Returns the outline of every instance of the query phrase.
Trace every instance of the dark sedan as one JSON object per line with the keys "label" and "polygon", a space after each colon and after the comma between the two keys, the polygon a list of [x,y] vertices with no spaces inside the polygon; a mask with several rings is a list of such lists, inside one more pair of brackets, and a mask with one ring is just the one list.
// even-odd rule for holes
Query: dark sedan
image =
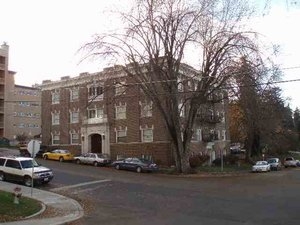
{"label": "dark sedan", "polygon": [[149,172],[156,171],[158,170],[158,166],[154,163],[151,161],[141,158],[125,158],[125,159],[114,161],[112,164],[115,168],[119,170],[120,169],[131,170],[135,171],[139,173],[144,172]]}

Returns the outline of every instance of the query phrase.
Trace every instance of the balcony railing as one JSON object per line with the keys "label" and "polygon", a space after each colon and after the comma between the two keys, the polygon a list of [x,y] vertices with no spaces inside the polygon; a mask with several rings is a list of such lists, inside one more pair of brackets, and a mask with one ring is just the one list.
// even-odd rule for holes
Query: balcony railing
{"label": "balcony railing", "polygon": [[104,118],[91,118],[85,119],[83,120],[83,124],[103,124],[108,122],[107,118],[106,117]]}

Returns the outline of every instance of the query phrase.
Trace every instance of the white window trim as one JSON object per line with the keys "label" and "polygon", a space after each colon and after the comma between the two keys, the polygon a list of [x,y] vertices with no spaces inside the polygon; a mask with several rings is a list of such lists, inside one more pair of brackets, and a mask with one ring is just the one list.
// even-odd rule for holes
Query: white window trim
{"label": "white window trim", "polygon": [[[117,127],[119,128],[115,128],[115,133],[116,143],[122,143],[124,142],[119,142],[118,139],[120,137],[127,137],[127,127],[123,128],[121,127]],[[125,132],[124,136],[118,136],[118,132],[120,132],[121,131]]]}
{"label": "white window trim", "polygon": [[118,83],[115,85],[115,94],[116,96],[123,95],[125,94],[126,90],[126,83],[127,82],[123,81]]}
{"label": "white window trim", "polygon": [[226,130],[222,130],[222,140],[225,141],[226,139]]}
{"label": "white window trim", "polygon": [[[70,89],[70,101],[72,102],[80,100],[79,99],[79,88],[72,88],[74,89]],[[78,94],[76,94],[74,99],[74,97],[73,93],[76,92]]]}
{"label": "white window trim", "polygon": [[59,104],[60,102],[60,92],[56,90],[57,91],[55,91],[51,93],[52,99],[52,104]]}
{"label": "white window trim", "polygon": [[[79,116],[80,118],[79,108],[78,110],[70,111],[69,110],[70,116],[70,123],[72,124],[79,123]],[[74,113],[77,113],[78,114],[77,119],[78,120],[74,120],[74,116],[73,118]]]}
{"label": "white window trim", "polygon": [[[52,114],[52,125],[59,125],[60,123],[60,113],[58,112],[54,112],[50,114]],[[58,116],[58,118],[55,118],[55,116]]]}
{"label": "white window trim", "polygon": [[[87,87],[88,89],[88,100],[91,101],[99,101],[103,100],[104,96],[104,85],[102,84],[98,84],[100,85],[91,85]],[[102,93],[98,95],[99,94],[92,94],[91,96],[90,91],[91,88],[95,89],[100,88],[98,87],[102,88]],[[97,92],[96,90],[95,92]]]}
{"label": "white window trim", "polygon": [[[51,141],[52,139],[51,143],[52,141],[52,145],[59,145],[60,144],[60,132],[53,132],[55,133],[51,133]],[[54,143],[55,139],[54,138],[56,136],[58,136],[58,139],[56,139],[59,143]]]}
{"label": "white window trim", "polygon": [[152,115],[153,109],[153,102],[151,101],[149,102],[139,102],[140,107],[141,111],[141,115],[139,115],[143,118],[148,117],[152,117],[153,113]]}
{"label": "white window trim", "polygon": [[[145,128],[140,127],[141,133],[141,142],[146,143],[148,143],[153,142],[154,138],[153,135],[154,137],[154,131],[153,133],[154,129],[154,126],[153,125],[150,127],[146,126]],[[152,131],[152,135],[151,140],[145,140],[144,137],[144,133],[145,131],[149,131],[150,130]]]}
{"label": "white window trim", "polygon": [[[76,144],[74,145],[80,144],[80,133],[75,131],[76,130],[73,130],[69,132],[70,136],[70,142],[72,145]],[[72,141],[76,139],[73,139],[73,135],[76,135],[74,134],[78,135],[77,141],[78,139],[78,141],[74,143],[74,142]]]}
{"label": "white window trim", "polygon": [[[115,105],[115,116],[116,120],[126,119],[128,117],[126,116],[127,110],[126,103],[123,105]],[[120,114],[119,109],[122,109],[120,108],[124,108],[124,111],[126,112],[121,112],[124,113],[124,117],[119,117],[119,116],[121,113]]]}

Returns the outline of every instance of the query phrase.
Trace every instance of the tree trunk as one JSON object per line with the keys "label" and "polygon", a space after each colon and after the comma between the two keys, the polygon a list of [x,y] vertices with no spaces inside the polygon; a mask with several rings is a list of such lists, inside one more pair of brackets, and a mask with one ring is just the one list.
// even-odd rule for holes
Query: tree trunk
{"label": "tree trunk", "polygon": [[188,173],[192,170],[191,169],[189,162],[189,154],[187,152],[189,151],[184,150],[182,144],[181,147],[174,144],[172,144],[172,146],[174,154],[175,161],[176,167],[177,172],[180,173]]}

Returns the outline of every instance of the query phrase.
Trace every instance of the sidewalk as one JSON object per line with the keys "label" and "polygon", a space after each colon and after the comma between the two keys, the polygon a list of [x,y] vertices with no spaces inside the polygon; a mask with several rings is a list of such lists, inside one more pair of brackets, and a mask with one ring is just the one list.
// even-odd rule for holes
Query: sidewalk
{"label": "sidewalk", "polygon": [[[54,225],[65,224],[76,220],[80,218],[84,215],[83,209],[80,204],[76,201],[67,197],[54,193],[33,188],[27,187],[22,185],[17,185],[22,188],[22,195],[31,198],[35,199],[39,201],[43,204],[43,209],[38,213],[32,217],[21,221],[10,222],[4,223],[0,223],[4,225]],[[56,211],[58,211],[60,215],[53,215],[53,217],[41,218],[38,215],[44,211],[48,207],[50,207]],[[16,186],[16,184],[5,182],[0,181],[0,190],[9,192],[13,192],[13,190]]]}

